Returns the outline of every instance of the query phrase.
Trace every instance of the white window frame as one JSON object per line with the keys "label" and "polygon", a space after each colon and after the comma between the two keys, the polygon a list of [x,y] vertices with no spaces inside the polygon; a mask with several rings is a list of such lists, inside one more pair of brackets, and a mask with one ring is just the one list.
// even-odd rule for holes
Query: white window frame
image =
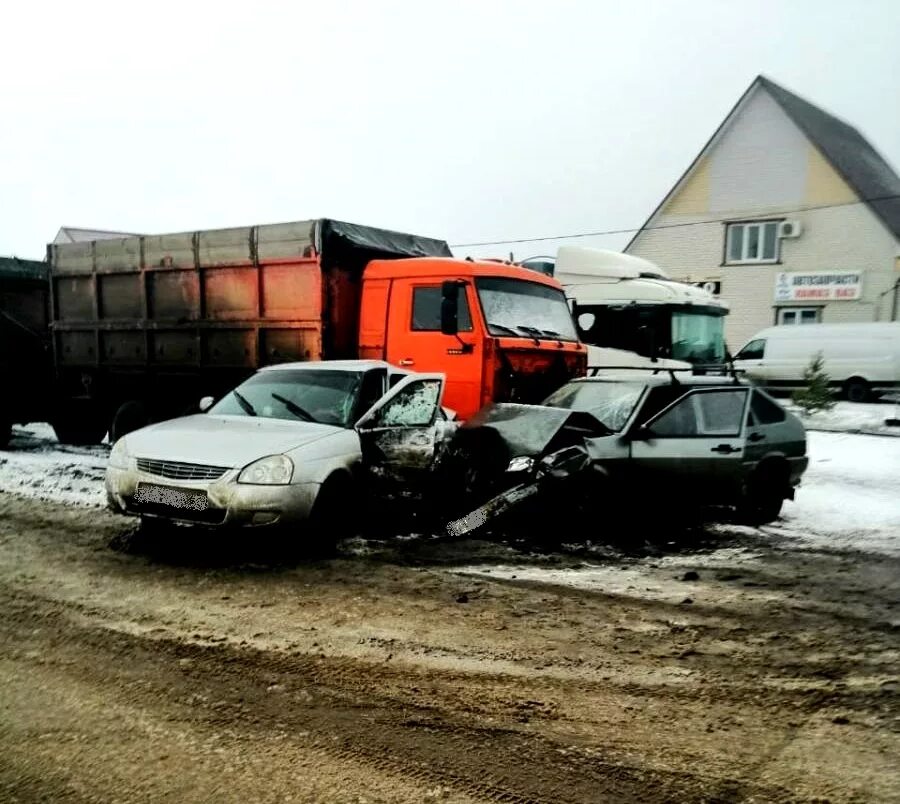
{"label": "white window frame", "polygon": [[[780,251],[781,239],[778,235],[779,220],[759,220],[727,223],[725,234],[725,264],[777,264],[780,260]],[[758,236],[759,251],[761,255],[764,241],[765,226],[773,226],[775,234],[774,240],[775,248],[774,256],[770,258],[759,257],[753,258],[748,256],[749,231],[756,228]],[[742,232],[741,259],[732,259],[731,254],[732,241],[734,234],[739,228]]]}
{"label": "white window frame", "polygon": [[[776,324],[780,326],[791,326],[817,323],[821,323],[822,311],[822,307],[799,307],[786,306],[777,308],[776,315]],[[815,315],[815,320],[805,322],[801,320],[802,313],[812,311]],[[795,321],[785,321],[785,313],[793,313]]]}

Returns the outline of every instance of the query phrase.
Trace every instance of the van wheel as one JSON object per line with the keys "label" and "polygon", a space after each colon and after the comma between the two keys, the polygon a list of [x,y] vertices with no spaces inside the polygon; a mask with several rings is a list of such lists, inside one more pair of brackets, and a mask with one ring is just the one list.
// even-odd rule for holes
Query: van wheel
{"label": "van wheel", "polygon": [[852,378],[846,382],[844,389],[845,395],[848,401],[856,403],[860,403],[868,401],[871,396],[869,385],[866,381],[860,378]]}
{"label": "van wheel", "polygon": [[149,417],[145,407],[142,403],[135,400],[129,400],[119,406],[112,420],[110,428],[110,440],[112,444],[122,437],[149,424]]}

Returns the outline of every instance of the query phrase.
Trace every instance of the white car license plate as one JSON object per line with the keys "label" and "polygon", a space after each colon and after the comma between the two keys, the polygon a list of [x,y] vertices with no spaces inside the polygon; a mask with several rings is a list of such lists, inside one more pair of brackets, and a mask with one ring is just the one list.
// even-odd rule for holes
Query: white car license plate
{"label": "white car license plate", "polygon": [[203,511],[208,508],[208,500],[206,492],[174,488],[152,484],[139,483],[134,496],[135,501],[139,503],[147,503],[164,505],[180,509]]}

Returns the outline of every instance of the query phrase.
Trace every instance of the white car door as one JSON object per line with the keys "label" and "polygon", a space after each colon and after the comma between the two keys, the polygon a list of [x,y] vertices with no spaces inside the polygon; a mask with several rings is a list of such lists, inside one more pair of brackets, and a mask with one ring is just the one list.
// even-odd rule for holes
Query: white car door
{"label": "white car door", "polygon": [[355,427],[360,439],[363,468],[370,476],[420,487],[430,472],[438,443],[448,430],[456,427],[441,414],[441,402],[446,375],[424,373],[406,376],[392,388],[368,411],[360,418]]}

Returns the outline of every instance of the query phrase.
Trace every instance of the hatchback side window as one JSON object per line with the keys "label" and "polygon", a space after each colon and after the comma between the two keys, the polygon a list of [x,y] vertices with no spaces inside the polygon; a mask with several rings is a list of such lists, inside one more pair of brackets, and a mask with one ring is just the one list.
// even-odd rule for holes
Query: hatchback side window
{"label": "hatchback side window", "polygon": [[783,408],[774,401],[758,390],[754,391],[751,401],[750,410],[753,423],[759,425],[773,424],[781,422],[785,420],[786,414]]}
{"label": "hatchback side window", "polygon": [[747,393],[746,389],[723,389],[689,394],[673,405],[649,423],[649,427],[655,436],[670,437],[736,436],[740,434]]}
{"label": "hatchback side window", "polygon": [[765,339],[756,339],[745,345],[735,357],[737,359],[756,360],[763,359],[765,351]]}

